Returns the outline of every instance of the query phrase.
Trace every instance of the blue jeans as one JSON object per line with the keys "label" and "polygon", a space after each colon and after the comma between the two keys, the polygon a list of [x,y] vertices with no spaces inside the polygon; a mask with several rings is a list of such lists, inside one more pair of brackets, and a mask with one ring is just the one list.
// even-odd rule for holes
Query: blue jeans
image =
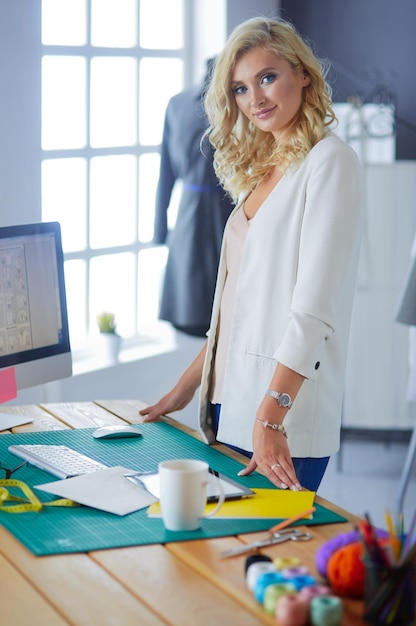
{"label": "blue jeans", "polygon": [[[292,460],[298,481],[304,488],[316,492],[321,482],[327,467],[330,457],[315,458],[309,457],[292,457]],[[218,429],[221,406],[220,404],[210,404],[210,410],[213,428],[215,435]],[[225,444],[229,448],[238,452],[248,458],[252,458],[252,452],[247,451],[231,445]]]}

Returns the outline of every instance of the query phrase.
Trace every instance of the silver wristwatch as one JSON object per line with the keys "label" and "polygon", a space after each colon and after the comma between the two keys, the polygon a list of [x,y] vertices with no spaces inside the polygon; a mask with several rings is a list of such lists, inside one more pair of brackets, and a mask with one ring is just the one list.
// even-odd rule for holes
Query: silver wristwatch
{"label": "silver wristwatch", "polygon": [[290,409],[293,403],[291,398],[289,394],[285,393],[280,393],[275,391],[271,389],[266,390],[266,395],[273,397],[278,403],[280,407]]}

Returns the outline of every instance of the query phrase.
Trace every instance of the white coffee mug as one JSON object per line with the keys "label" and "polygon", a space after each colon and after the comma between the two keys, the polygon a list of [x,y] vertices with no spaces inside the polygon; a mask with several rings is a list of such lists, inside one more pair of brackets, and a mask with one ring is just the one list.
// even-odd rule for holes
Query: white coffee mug
{"label": "white coffee mug", "polygon": [[[209,473],[209,467],[206,462],[198,460],[184,459],[180,460],[169,460],[159,463],[160,491],[160,505],[165,529],[173,531],[182,531],[195,530],[200,527],[202,518],[214,516],[225,501],[224,491],[220,482],[215,476]],[[217,486],[219,493],[219,499],[216,507],[208,514],[204,514],[204,510],[207,500],[207,485],[212,482]]]}

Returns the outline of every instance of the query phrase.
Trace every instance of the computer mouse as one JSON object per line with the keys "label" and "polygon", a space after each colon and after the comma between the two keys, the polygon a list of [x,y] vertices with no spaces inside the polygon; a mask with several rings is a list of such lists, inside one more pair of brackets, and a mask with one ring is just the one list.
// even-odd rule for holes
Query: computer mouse
{"label": "computer mouse", "polygon": [[143,435],[142,431],[135,425],[129,425],[110,425],[98,428],[93,433],[93,437],[97,439],[124,438],[138,437]]}

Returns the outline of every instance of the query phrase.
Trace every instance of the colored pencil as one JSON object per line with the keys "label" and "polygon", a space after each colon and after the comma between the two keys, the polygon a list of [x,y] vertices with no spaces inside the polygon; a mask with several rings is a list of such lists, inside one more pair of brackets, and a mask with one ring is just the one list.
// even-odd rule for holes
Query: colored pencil
{"label": "colored pencil", "polygon": [[392,517],[390,511],[386,508],[385,516],[389,538],[390,543],[395,560],[397,560],[399,555],[400,546],[399,545],[398,537],[397,537]]}
{"label": "colored pencil", "polygon": [[413,543],[413,537],[416,527],[416,508],[415,510],[412,519],[405,541],[403,548],[402,553],[401,561],[403,561],[406,557],[408,551],[412,545]]}
{"label": "colored pencil", "polygon": [[398,560],[401,557],[403,548],[404,538],[404,517],[402,512],[401,511],[398,515],[397,526],[397,536],[399,543],[398,556]]}
{"label": "colored pencil", "polygon": [[400,513],[395,526],[390,513],[386,510],[386,519],[390,540],[397,551],[398,558],[394,565],[388,566],[382,559],[383,551],[377,539],[375,530],[367,513],[364,520],[359,521],[359,530],[363,546],[367,571],[367,577],[371,572],[373,579],[374,591],[370,599],[366,601],[365,618],[372,621],[393,625],[397,620],[407,622],[413,612],[410,608],[414,601],[414,594],[413,589],[416,564],[416,543],[411,540],[416,526],[416,511],[413,517],[408,536],[404,542],[404,517]]}
{"label": "colored pencil", "polygon": [[304,518],[305,518],[312,514],[316,509],[316,507],[311,507],[303,512],[278,524],[274,526],[269,529],[270,532],[277,532]]}

